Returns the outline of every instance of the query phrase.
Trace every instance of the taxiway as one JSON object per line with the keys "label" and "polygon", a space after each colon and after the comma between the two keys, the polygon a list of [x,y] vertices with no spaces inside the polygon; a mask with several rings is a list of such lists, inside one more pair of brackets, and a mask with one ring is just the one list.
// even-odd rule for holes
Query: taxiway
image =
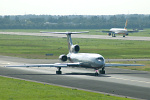
{"label": "taxiway", "polygon": [[[72,38],[87,38],[102,39],[113,39],[128,40],[139,40],[146,41],[150,41],[150,37],[145,37],[135,36],[131,36],[123,37],[121,36],[113,37],[105,35],[93,35],[79,34],[76,34],[72,35]],[[66,39],[66,35],[62,34],[57,35],[59,34],[42,33],[33,33],[19,32],[0,32],[0,34],[4,34],[17,35],[25,35],[40,36],[46,36],[57,37],[61,37],[61,38],[65,37]]]}
{"label": "taxiway", "polygon": [[62,68],[63,75],[57,75],[55,74],[56,68],[13,68],[3,67],[6,65],[15,65],[28,63],[53,63],[58,62],[58,60],[30,59],[21,58],[4,56],[0,56],[0,75],[5,76],[13,77],[23,79],[39,82],[43,82],[45,83],[52,84],[69,87],[73,88],[86,90],[90,91],[99,92],[117,95],[127,97],[131,97],[141,99],[146,99],[146,100],[150,99],[149,97],[150,93],[150,72],[141,71],[125,70],[127,69],[111,68],[112,67],[106,68],[106,74],[104,75],[94,76],[94,70],[90,69],[74,68]]}

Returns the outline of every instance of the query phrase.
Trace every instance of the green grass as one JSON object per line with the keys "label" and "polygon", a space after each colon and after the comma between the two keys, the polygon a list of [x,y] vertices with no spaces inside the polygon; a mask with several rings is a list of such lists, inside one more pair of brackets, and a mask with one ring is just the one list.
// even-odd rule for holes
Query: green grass
{"label": "green grass", "polygon": [[46,84],[31,82],[23,80],[21,80],[10,78],[0,77],[0,100],[132,100],[128,98],[127,98],[111,96],[107,94],[108,95],[97,93],[89,92],[75,89],[59,87],[60,86],[55,86]]}
{"label": "green grass", "polygon": [[[58,58],[59,55],[68,53],[67,38],[54,38],[50,37],[28,36],[8,35],[4,35],[0,34],[0,55],[13,56],[19,57],[30,58],[39,59],[37,58],[46,59],[54,59]],[[79,44],[81,49],[80,52],[91,53],[98,53],[104,56],[106,60],[108,57],[109,59],[114,58],[121,58],[125,59],[136,58],[134,59],[141,58],[150,58],[150,41],[142,41],[122,40],[115,40],[95,39],[79,39],[73,38],[73,43],[75,44]],[[45,54],[53,54],[53,56],[45,56]]]}

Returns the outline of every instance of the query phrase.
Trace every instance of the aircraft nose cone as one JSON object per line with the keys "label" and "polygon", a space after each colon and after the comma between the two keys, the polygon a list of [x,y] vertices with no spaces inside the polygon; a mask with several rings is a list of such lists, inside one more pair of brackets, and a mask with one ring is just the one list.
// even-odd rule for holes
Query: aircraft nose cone
{"label": "aircraft nose cone", "polygon": [[101,65],[103,65],[104,67],[105,63],[104,61],[103,61],[101,61]]}
{"label": "aircraft nose cone", "polygon": [[98,61],[100,65],[100,66],[104,66],[105,65],[105,61],[104,58],[99,58]]}

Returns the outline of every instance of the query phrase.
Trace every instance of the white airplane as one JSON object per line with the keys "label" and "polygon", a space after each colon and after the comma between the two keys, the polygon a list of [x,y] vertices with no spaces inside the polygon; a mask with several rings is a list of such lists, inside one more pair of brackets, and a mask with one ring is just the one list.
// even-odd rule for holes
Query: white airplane
{"label": "white airplane", "polygon": [[133,30],[134,31],[129,31],[126,29],[127,25],[127,21],[126,19],[125,27],[123,28],[112,28],[108,31],[100,31],[103,32],[108,33],[109,37],[112,33],[112,37],[116,37],[116,34],[122,34],[124,38],[127,34],[128,36],[128,33],[140,32],[139,31]]}
{"label": "white airplane", "polygon": [[67,36],[68,45],[69,53],[67,55],[63,54],[59,56],[59,59],[63,62],[67,61],[68,60],[71,62],[69,63],[62,63],[46,64],[35,64],[25,65],[9,66],[5,66],[8,67],[55,67],[59,70],[56,71],[56,74],[62,74],[61,69],[63,67],[76,67],[91,68],[95,69],[95,74],[96,76],[100,74],[105,74],[105,67],[116,66],[143,66],[145,65],[131,64],[106,64],[105,61],[104,57],[102,55],[93,53],[78,53],[80,49],[79,45],[73,45],[72,41],[71,34],[84,33],[86,32],[47,32],[49,33],[66,34]]}

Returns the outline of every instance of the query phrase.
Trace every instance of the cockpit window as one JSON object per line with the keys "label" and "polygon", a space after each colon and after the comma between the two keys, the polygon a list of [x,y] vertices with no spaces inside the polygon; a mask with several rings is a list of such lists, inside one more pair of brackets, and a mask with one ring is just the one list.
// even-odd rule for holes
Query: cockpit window
{"label": "cockpit window", "polygon": [[104,61],[104,58],[100,57],[96,59],[99,61]]}

